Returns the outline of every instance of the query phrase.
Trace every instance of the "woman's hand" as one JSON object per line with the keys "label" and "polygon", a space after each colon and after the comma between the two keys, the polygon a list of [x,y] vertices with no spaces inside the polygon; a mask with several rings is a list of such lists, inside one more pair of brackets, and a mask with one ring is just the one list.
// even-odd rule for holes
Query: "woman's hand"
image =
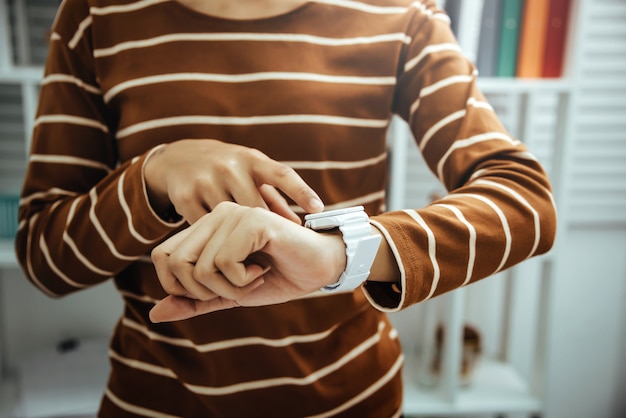
{"label": "woman's hand", "polygon": [[156,322],[179,320],[214,311],[241,306],[257,306],[281,303],[301,297],[337,281],[346,264],[346,249],[340,235],[329,233],[317,233],[264,209],[241,206],[231,202],[223,202],[188,228],[170,238],[153,250],[152,257],[160,282],[169,296],[156,304],[149,317]]}
{"label": "woman's hand", "polygon": [[164,213],[171,205],[187,222],[192,223],[224,201],[232,201],[245,206],[268,209],[286,218],[299,223],[300,219],[290,208],[277,189],[281,190],[308,213],[315,213],[323,210],[323,204],[317,195],[293,169],[268,157],[258,150],[215,140],[181,140],[166,145],[155,151],[145,164],[144,173],[148,194],[152,205],[157,213]]}

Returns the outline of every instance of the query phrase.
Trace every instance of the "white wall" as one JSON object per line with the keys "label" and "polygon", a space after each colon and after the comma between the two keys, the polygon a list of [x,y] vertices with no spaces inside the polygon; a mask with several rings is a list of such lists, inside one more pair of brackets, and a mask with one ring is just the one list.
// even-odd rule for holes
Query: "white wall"
{"label": "white wall", "polygon": [[591,229],[587,227],[573,227],[568,232],[566,242],[562,242],[559,249],[561,257],[555,281],[550,328],[550,342],[548,380],[548,418],[622,418],[626,416],[626,343],[626,227],[596,227]]}

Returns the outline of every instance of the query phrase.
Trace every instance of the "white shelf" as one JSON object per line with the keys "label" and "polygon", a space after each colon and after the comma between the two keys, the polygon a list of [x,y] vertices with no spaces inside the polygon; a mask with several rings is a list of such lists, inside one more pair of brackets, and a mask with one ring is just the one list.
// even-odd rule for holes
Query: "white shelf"
{"label": "white shelf", "polygon": [[37,66],[16,66],[6,69],[0,69],[0,83],[37,83],[41,81],[43,77],[43,67]]}
{"label": "white shelf", "polygon": [[495,77],[478,77],[478,85],[483,93],[487,94],[492,93],[526,93],[537,92],[566,93],[571,91],[572,86],[570,81],[566,78],[543,78],[539,79],[523,78]]}
{"label": "white shelf", "polygon": [[14,248],[14,241],[11,239],[2,238],[4,239],[0,239],[0,268],[9,268],[18,267],[18,264]]}
{"label": "white shelf", "polygon": [[428,415],[432,416],[443,415],[453,415],[509,413],[531,413],[541,411],[541,401],[531,393],[525,381],[509,364],[486,359],[482,359],[475,370],[471,384],[458,390],[455,401],[448,400],[438,387],[430,388],[421,385],[415,372],[417,368],[413,361],[407,361],[404,376],[405,393],[404,398],[404,413],[406,417]]}

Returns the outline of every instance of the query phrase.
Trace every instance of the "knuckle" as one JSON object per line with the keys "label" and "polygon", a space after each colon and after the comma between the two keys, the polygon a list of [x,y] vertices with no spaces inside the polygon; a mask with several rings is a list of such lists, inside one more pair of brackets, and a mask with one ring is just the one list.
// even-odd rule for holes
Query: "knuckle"
{"label": "knuckle", "polygon": [[178,293],[179,293],[179,287],[176,281],[166,281],[161,283],[163,289],[167,294],[174,295]]}
{"label": "knuckle", "polygon": [[192,272],[192,276],[195,281],[200,283],[204,283],[208,281],[209,278],[212,273],[210,269],[203,265],[197,264],[194,268]]}
{"label": "knuckle", "polygon": [[244,148],[242,151],[246,157],[246,158],[251,160],[254,161],[263,160],[267,160],[269,157],[261,151],[255,148]]}
{"label": "knuckle", "polygon": [[284,178],[293,176],[297,176],[296,172],[292,167],[282,163],[278,163],[275,168],[274,171],[275,175],[280,178]]}
{"label": "knuckle", "polygon": [[232,271],[233,262],[230,261],[229,257],[223,254],[216,254],[214,261],[216,269],[220,272],[227,272]]}
{"label": "knuckle", "polygon": [[238,173],[241,169],[242,164],[238,158],[234,157],[228,157],[230,158],[225,158],[220,161],[220,163],[215,165],[215,170],[219,176],[229,176],[233,173]]}
{"label": "knuckle", "polygon": [[160,265],[164,260],[167,256],[165,250],[161,247],[163,246],[156,246],[151,252],[150,256],[152,261],[155,265],[159,264]]}
{"label": "knuckle", "polygon": [[229,201],[221,201],[212,209],[212,213],[216,216],[222,214],[223,211],[224,215],[229,215],[233,213],[233,212],[237,210],[238,206],[236,203]]}
{"label": "knuckle", "polygon": [[194,199],[194,187],[182,187],[171,191],[170,196],[171,203],[175,206],[185,207],[191,203]]}
{"label": "knuckle", "polygon": [[168,256],[167,263],[168,267],[172,270],[179,269],[184,265],[185,265],[186,261],[185,255],[182,252],[178,251],[174,251]]}
{"label": "knuckle", "polygon": [[303,197],[314,197],[315,195],[311,189],[306,185],[300,185],[296,190],[296,195]]}
{"label": "knuckle", "polygon": [[251,212],[249,215],[244,218],[244,222],[248,222],[249,223],[254,224],[256,219],[262,219],[266,213],[267,212],[265,209],[258,207],[252,207],[243,209],[247,212]]}
{"label": "knuckle", "polygon": [[[236,276],[238,277],[234,277],[229,281],[236,287],[236,291],[238,292],[241,290],[239,289],[243,287],[247,284],[245,278],[245,277]],[[236,296],[240,296],[239,292]]]}
{"label": "knuckle", "polygon": [[[237,268],[237,263],[225,258],[221,257],[216,257],[215,263],[220,272],[225,279],[234,287],[233,291],[238,291],[239,289],[247,284],[245,276],[241,274],[241,270]],[[238,294],[236,293],[230,296],[238,296]]]}

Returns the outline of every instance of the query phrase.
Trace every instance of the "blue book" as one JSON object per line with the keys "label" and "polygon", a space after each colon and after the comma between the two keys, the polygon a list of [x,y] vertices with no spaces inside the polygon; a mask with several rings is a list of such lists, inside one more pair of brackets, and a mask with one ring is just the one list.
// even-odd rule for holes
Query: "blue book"
{"label": "blue book", "polygon": [[502,17],[502,8],[504,0],[484,0],[481,20],[482,24],[479,36],[478,53],[476,63],[479,72],[479,76],[486,77],[493,77],[497,75],[497,70],[498,54],[500,46],[500,41]]}

